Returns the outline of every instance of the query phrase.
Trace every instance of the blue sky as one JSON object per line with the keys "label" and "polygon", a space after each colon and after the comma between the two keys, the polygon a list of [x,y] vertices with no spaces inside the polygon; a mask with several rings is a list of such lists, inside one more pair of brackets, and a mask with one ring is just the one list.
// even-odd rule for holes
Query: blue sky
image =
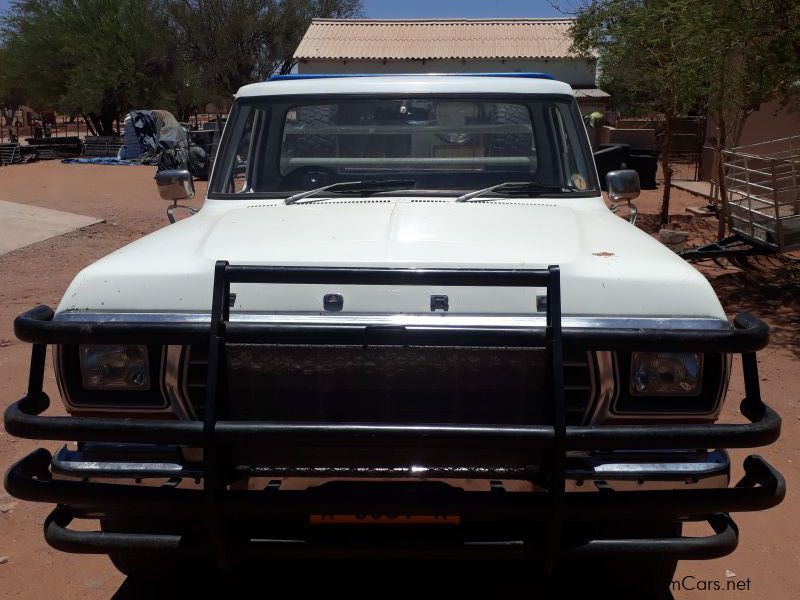
{"label": "blue sky", "polygon": [[[561,14],[553,8],[549,0],[363,0],[365,17],[372,18],[481,18],[504,17],[557,17]],[[567,7],[576,0],[553,0],[553,3]],[[10,0],[0,0],[0,11],[4,11],[8,6]]]}

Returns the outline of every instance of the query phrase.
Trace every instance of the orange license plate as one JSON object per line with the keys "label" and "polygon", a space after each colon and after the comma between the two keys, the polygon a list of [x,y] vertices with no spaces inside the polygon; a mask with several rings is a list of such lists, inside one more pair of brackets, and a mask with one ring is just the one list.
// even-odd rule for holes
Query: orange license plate
{"label": "orange license plate", "polygon": [[350,525],[460,525],[460,516],[452,515],[390,515],[334,514],[330,515],[312,514],[309,518],[310,524],[315,525],[337,524]]}

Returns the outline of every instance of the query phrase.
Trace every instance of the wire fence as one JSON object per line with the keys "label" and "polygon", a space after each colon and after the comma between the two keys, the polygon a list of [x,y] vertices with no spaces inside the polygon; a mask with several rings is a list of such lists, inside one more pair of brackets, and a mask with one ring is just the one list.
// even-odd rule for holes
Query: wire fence
{"label": "wire fence", "polygon": [[13,142],[22,143],[27,139],[70,137],[84,138],[91,133],[87,124],[82,118],[71,118],[64,116],[56,118],[53,122],[34,123],[25,125],[18,120],[14,121],[10,124],[4,123],[0,128],[0,143]]}

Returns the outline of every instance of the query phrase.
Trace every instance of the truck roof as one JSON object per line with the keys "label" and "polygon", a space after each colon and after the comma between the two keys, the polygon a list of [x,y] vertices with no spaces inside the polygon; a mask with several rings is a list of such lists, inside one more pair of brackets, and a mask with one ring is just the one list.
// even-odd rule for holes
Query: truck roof
{"label": "truck roof", "polygon": [[542,94],[562,94],[573,95],[573,89],[567,84],[553,79],[546,74],[522,73],[480,73],[474,74],[351,75],[295,75],[274,77],[267,81],[244,86],[236,93],[236,98],[278,95],[295,95],[344,94],[362,93],[366,94],[397,93],[405,96],[416,93],[479,93]]}

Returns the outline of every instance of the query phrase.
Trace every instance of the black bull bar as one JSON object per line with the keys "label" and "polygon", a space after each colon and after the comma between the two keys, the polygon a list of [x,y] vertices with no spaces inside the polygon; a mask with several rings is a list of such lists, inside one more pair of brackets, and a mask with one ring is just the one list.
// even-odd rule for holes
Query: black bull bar
{"label": "black bull bar", "polygon": [[[53,310],[41,305],[17,317],[15,335],[33,344],[28,393],[5,411],[5,430],[18,437],[50,440],[170,444],[203,448],[202,491],[168,485],[156,487],[52,479],[49,451],[38,449],[11,467],[6,476],[6,489],[17,498],[59,504],[45,523],[45,538],[55,548],[69,552],[102,553],[168,552],[186,555],[215,555],[224,568],[239,556],[349,556],[347,545],[309,544],[294,540],[244,540],[229,533],[230,519],[302,519],[311,514],[458,515],[467,523],[471,518],[518,522],[522,540],[408,548],[396,545],[370,546],[368,555],[444,557],[512,555],[541,557],[548,569],[560,557],[655,554],[682,559],[712,558],[731,553],[738,543],[738,532],[728,512],[763,510],[779,504],[786,492],[782,475],[755,454],[744,459],[745,476],[733,487],[708,489],[582,492],[565,492],[565,453],[578,450],[749,448],[768,445],[779,437],[780,417],[761,400],[756,353],[768,343],[767,325],[747,313],[737,316],[731,329],[689,330],[602,328],[562,328],[559,268],[536,270],[447,270],[234,266],[220,260],[215,267],[211,323],[115,322],[82,323],[53,320]],[[529,347],[546,349],[550,405],[545,407],[543,424],[503,426],[465,425],[258,422],[226,421],[224,352],[226,343],[261,343]],[[748,424],[565,425],[562,352],[564,346],[585,350],[726,352],[741,354],[746,394],[740,408]],[[269,283],[544,287],[548,290],[546,326],[521,329],[444,327],[361,327],[349,325],[289,325],[229,320],[230,283]],[[137,419],[41,416],[50,403],[42,388],[47,344],[110,343],[193,344],[209,343],[208,384],[203,421],[164,421]],[[506,493],[469,491],[442,485],[398,492],[396,487],[371,486],[367,495],[350,487],[326,486],[299,491],[227,489],[233,475],[227,448],[248,445],[266,447],[287,458],[298,448],[320,448],[320,457],[330,461],[366,447],[378,466],[386,456],[410,455],[453,466],[465,449],[501,449],[521,454],[534,453],[541,469],[544,491]],[[563,542],[564,523],[632,520],[707,520],[715,534],[700,538],[588,539],[574,545]],[[208,533],[200,539],[168,534],[90,532],[67,529],[71,519],[112,515],[203,521]],[[546,530],[542,543],[528,544],[524,532],[538,522]]]}

